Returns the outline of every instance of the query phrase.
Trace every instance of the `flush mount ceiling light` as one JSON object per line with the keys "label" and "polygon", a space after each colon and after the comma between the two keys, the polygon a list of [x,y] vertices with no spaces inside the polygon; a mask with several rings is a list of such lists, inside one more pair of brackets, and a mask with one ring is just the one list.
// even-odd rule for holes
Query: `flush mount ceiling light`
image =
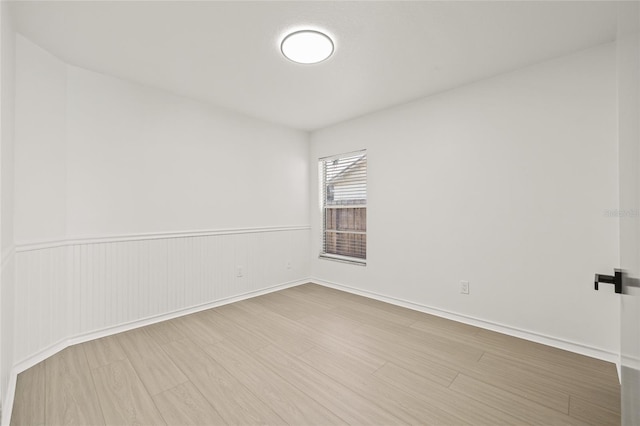
{"label": "flush mount ceiling light", "polygon": [[332,55],[334,48],[333,41],[326,35],[318,31],[312,30],[303,30],[294,32],[286,36],[281,43],[281,51],[285,57],[294,62],[304,64],[314,64],[325,60]]}

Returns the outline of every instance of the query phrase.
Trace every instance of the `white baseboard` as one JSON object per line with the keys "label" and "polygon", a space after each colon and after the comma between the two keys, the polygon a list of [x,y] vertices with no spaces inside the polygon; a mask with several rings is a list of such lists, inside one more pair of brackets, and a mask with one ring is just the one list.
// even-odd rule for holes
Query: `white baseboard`
{"label": "white baseboard", "polygon": [[49,346],[14,364],[10,373],[8,387],[3,403],[1,426],[9,426],[11,418],[17,379],[18,374],[39,363],[70,346],[131,330],[164,321],[198,312],[262,295],[307,283],[308,279],[303,279],[280,284],[218,300],[194,306],[117,325],[69,337]]}
{"label": "white baseboard", "polygon": [[17,374],[12,371],[9,376],[9,378],[5,397],[3,403],[2,408],[2,415],[1,422],[2,426],[9,426],[13,407],[13,403],[15,395],[16,384],[17,378]]}
{"label": "white baseboard", "polygon": [[312,276],[309,281],[316,284],[359,295],[395,305],[441,317],[508,335],[543,344],[616,364],[619,373],[620,370],[620,361],[619,354],[560,338],[522,329],[453,312],[373,292],[359,289],[345,285],[323,280]]}

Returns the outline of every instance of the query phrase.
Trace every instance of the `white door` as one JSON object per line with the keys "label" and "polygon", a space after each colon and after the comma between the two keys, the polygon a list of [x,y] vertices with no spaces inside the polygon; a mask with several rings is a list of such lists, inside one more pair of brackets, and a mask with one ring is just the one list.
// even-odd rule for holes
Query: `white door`
{"label": "white door", "polygon": [[619,2],[617,50],[618,90],[618,129],[619,145],[620,243],[621,267],[624,271],[621,301],[621,369],[622,393],[622,425],[640,425],[640,285],[640,206],[640,2]]}

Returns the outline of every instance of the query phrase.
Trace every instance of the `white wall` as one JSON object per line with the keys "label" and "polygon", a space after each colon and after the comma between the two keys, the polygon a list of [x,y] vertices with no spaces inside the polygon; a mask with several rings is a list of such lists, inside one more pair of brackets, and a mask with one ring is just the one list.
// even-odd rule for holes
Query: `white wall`
{"label": "white wall", "polygon": [[21,245],[57,239],[168,232],[308,225],[308,147],[305,133],[226,112],[186,98],[67,65],[23,37],[17,36],[16,123],[16,241]]}
{"label": "white wall", "polygon": [[65,144],[66,108],[66,65],[44,50],[18,35],[16,39],[16,107],[15,184],[15,239],[20,243],[64,238],[66,217],[66,149]]}
{"label": "white wall", "polygon": [[2,144],[0,154],[0,170],[1,196],[0,200],[1,208],[1,226],[0,233],[1,245],[3,254],[12,249],[14,244],[14,143],[15,93],[15,35],[7,2],[1,2],[1,19],[0,25],[1,31],[1,63],[0,74],[2,81],[0,88],[2,121],[1,122],[1,138]]}
{"label": "white wall", "polygon": [[135,233],[274,226],[308,225],[308,147],[306,134],[218,110],[201,103],[74,67],[68,67],[68,201],[67,228],[70,236],[113,235]]}
{"label": "white wall", "polygon": [[14,205],[14,169],[13,165],[14,151],[14,111],[15,89],[15,51],[14,46],[15,36],[7,2],[0,2],[0,130],[0,245],[1,260],[0,267],[0,409],[6,412],[6,407],[9,384],[10,372],[14,361],[13,346],[14,337],[13,330],[15,309],[14,302],[15,281],[14,276],[14,217],[13,213]]}
{"label": "white wall", "polygon": [[[526,68],[312,133],[311,164],[320,157],[366,148],[368,153],[368,256],[366,268],[317,258],[320,243],[317,170],[311,169],[312,276],[323,282],[339,284],[378,295],[387,296],[471,318],[551,337],[556,343],[566,341],[604,351],[612,357],[618,350],[618,302],[609,285],[599,292],[593,290],[593,273],[611,273],[618,264],[618,219],[604,215],[606,210],[617,209],[617,182],[615,46],[606,44],[577,54]],[[459,280],[470,281],[470,296],[459,294]]]}

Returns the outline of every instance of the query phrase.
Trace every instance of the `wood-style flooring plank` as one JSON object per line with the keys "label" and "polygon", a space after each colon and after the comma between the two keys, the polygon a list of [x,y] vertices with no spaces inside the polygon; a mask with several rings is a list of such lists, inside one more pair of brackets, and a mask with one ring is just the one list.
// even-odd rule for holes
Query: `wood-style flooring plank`
{"label": "wood-style flooring plank", "polygon": [[[288,318],[292,319],[296,321],[306,316],[311,314],[324,312],[328,309],[325,305],[317,303],[312,299],[308,298],[297,298],[296,295],[288,291],[280,291],[265,296],[269,297],[270,303],[261,303],[260,306],[269,311],[278,313],[282,313],[284,307],[288,307],[287,311],[292,312],[290,308],[295,307],[295,312],[290,315],[282,315]],[[291,317],[295,315],[295,320]]]}
{"label": "wood-style flooring plank", "polygon": [[[433,356],[432,348],[424,344],[423,350],[415,349],[399,343],[398,337],[388,333],[377,333],[372,329],[363,334],[359,329],[350,328],[349,335],[339,337],[345,344],[384,360],[392,361],[398,365],[446,386],[450,384],[458,373],[460,366],[468,366],[472,359],[466,362],[458,360],[455,354],[448,360],[442,358],[442,352],[436,352],[438,357]],[[308,320],[305,324],[309,324]]]}
{"label": "wood-style flooring plank", "polygon": [[587,424],[595,426],[613,426],[620,425],[621,421],[620,411],[612,411],[594,404],[575,396],[571,396],[569,412],[570,416],[580,420]]}
{"label": "wood-style flooring plank", "polygon": [[391,324],[399,326],[409,326],[415,322],[414,318],[401,315],[385,309],[381,309],[376,306],[373,306],[361,303],[354,303],[347,306],[338,306],[333,309],[340,314],[354,319],[360,322],[371,324],[381,323],[386,324]]}
{"label": "wood-style flooring plank", "polygon": [[367,338],[371,338],[395,344],[400,348],[404,348],[420,352],[444,361],[451,365],[464,366],[476,361],[483,355],[484,351],[472,345],[425,332],[408,327],[401,327],[394,324],[378,322],[369,322],[356,330],[356,334],[360,334]]}
{"label": "wood-style flooring plank", "polygon": [[129,360],[118,361],[93,369],[92,374],[96,384],[96,388],[106,423],[110,425],[162,425],[166,424],[157,408],[135,371]]}
{"label": "wood-style flooring plank", "polygon": [[223,419],[214,408],[191,382],[187,382],[153,396],[154,401],[165,421],[170,425],[221,425],[225,423]]}
{"label": "wood-style flooring plank", "polygon": [[356,331],[363,325],[360,323],[350,319],[338,316],[330,312],[326,312],[324,313],[311,315],[301,319],[297,322],[316,332],[332,336],[334,338],[340,338],[345,341],[350,341],[357,336]]}
{"label": "wood-style flooring plank", "polygon": [[180,331],[175,325],[177,321],[164,321],[150,325],[146,326],[145,325],[144,329],[147,333],[156,343],[160,345],[175,341],[178,341],[186,337]]}
{"label": "wood-style flooring plank", "polygon": [[481,329],[477,327],[470,325],[449,320],[445,318],[437,317],[433,315],[423,314],[420,318],[413,322],[409,327],[429,333],[443,335],[449,338],[454,337],[458,337],[468,342],[472,336],[477,336]]}
{"label": "wood-style flooring plank", "polygon": [[216,410],[223,419],[226,424],[241,424],[245,425],[264,424],[287,424],[274,411],[217,362],[207,354],[198,345],[187,339],[162,346],[165,351]]}
{"label": "wood-style flooring plank", "polygon": [[250,298],[252,299],[247,299],[234,303],[242,307],[246,310],[255,314],[259,314],[267,310],[268,309],[254,299],[256,298]]}
{"label": "wood-style flooring plank", "polygon": [[[351,344],[349,339],[344,339],[329,332],[323,329],[322,321],[312,326],[300,323],[307,335],[312,336],[312,341],[315,348],[323,349],[333,353],[337,353],[357,359],[360,366],[364,366],[374,371],[386,363],[388,359]],[[311,321],[316,317],[311,316],[304,319]],[[451,379],[455,376],[455,371]]]}
{"label": "wood-style flooring plank", "polygon": [[45,411],[46,415],[45,424],[60,425],[103,425],[105,421],[100,406],[83,346],[73,345],[45,360],[46,376],[45,380],[46,406]]}
{"label": "wood-style flooring plank", "polygon": [[218,312],[217,309],[212,309],[198,313],[205,319],[214,332],[221,333],[224,338],[233,342],[237,345],[249,351],[254,351],[268,345],[270,341],[259,334],[254,333],[246,329]]}
{"label": "wood-style flooring plank", "polygon": [[261,336],[270,342],[268,344],[276,345],[287,352],[297,354],[302,353],[312,348],[314,345],[309,336],[304,329],[300,327],[296,321],[292,321],[276,313],[269,311],[262,312],[260,315],[254,315],[239,306],[233,305],[227,305],[216,311],[231,321],[240,325],[254,334]]}
{"label": "wood-style flooring plank", "polygon": [[315,306],[321,308],[319,312],[325,312],[331,309],[336,306],[336,302],[335,298],[325,297],[315,295],[302,289],[307,286],[307,284],[287,289],[286,295],[291,298],[296,300],[296,302],[301,302],[313,304]]}
{"label": "wood-style flooring plank", "polygon": [[400,424],[407,423],[381,407],[377,404],[366,399],[353,390],[332,379],[323,373],[309,368],[306,363],[272,346],[268,346],[259,350],[256,354],[262,359],[263,363],[291,384],[307,394],[326,407],[331,407],[331,411],[349,424]]}
{"label": "wood-style flooring plank", "polygon": [[461,371],[465,375],[491,384],[505,391],[528,399],[539,404],[565,414],[569,414],[569,394],[549,386],[544,386],[534,381],[521,378],[517,372],[512,372],[508,369],[488,368],[482,363],[479,362],[474,365],[470,365]]}
{"label": "wood-style flooring plank", "polygon": [[172,321],[175,327],[183,337],[187,338],[200,345],[207,345],[216,343],[220,341],[225,340],[225,336],[222,332],[212,325],[210,321],[205,317],[209,314],[201,313],[194,314],[179,318]]}
{"label": "wood-style flooring plank", "polygon": [[346,423],[332,412],[270,370],[255,357],[248,354],[229,342],[221,342],[220,344],[207,346],[203,349],[244,385],[268,405],[286,422],[291,425],[306,424],[330,425]]}
{"label": "wood-style flooring plank", "polygon": [[279,292],[274,292],[256,298],[258,303],[267,308],[291,320],[296,321],[310,314],[310,312],[304,307],[294,303],[290,303],[291,299],[287,297]]}
{"label": "wood-style flooring plank", "polygon": [[84,348],[89,365],[92,368],[96,368],[117,361],[126,359],[126,355],[120,345],[116,336],[110,336],[90,341],[82,345]]}
{"label": "wood-style flooring plank", "polygon": [[530,424],[579,425],[583,425],[584,423],[563,413],[550,409],[528,399],[503,390],[495,386],[467,376],[463,374],[459,374],[449,388],[456,392],[467,396],[480,402],[485,405],[507,413],[517,418],[520,422]]}
{"label": "wood-style flooring plank", "polygon": [[476,425],[514,425],[524,423],[520,419],[503,411],[479,402],[474,399],[441,386],[437,387],[429,380],[392,363],[388,363],[373,374],[385,381],[390,385],[406,392],[432,406],[438,407],[450,415],[459,418],[461,422]]}
{"label": "wood-style flooring plank", "polygon": [[144,328],[118,334],[118,342],[119,342],[138,375],[150,394],[153,395],[172,388],[188,380],[184,374],[176,367],[161,349],[161,347],[149,336]]}
{"label": "wood-style flooring plank", "polygon": [[612,388],[607,382],[599,381],[597,376],[592,376],[588,374],[581,374],[579,370],[568,367],[565,372],[547,362],[529,360],[518,357],[499,355],[486,352],[478,363],[489,372],[502,372],[497,374],[507,373],[510,380],[517,383],[523,383],[534,385],[540,389],[549,389],[575,396],[612,411],[619,412],[620,408],[620,387]]}
{"label": "wood-style flooring plank", "polygon": [[[393,388],[373,374],[377,369],[372,369],[360,363],[358,359],[338,352],[331,352],[318,348],[314,348],[298,357],[311,367],[318,370],[391,413],[409,424],[459,424],[461,420],[435,406],[430,405],[397,388]],[[434,382],[432,386],[437,389],[441,386]]]}
{"label": "wood-style flooring plank", "polygon": [[481,329],[480,328],[475,340],[485,345],[485,350],[493,349],[497,354],[507,354],[516,357],[521,357],[521,356],[541,362],[548,362],[550,367],[557,367],[555,372],[566,373],[570,370],[580,371],[592,376],[596,376],[612,385],[616,386],[617,379],[611,375],[611,370],[616,367],[611,363],[549,346],[489,330]]}
{"label": "wood-style flooring plank", "polygon": [[375,308],[370,312],[376,312],[380,310],[399,315],[414,320],[418,320],[424,318],[424,313],[362,296],[315,284],[306,284],[287,289],[287,295],[294,293],[310,299],[317,303],[323,301],[329,309],[340,306],[358,309],[362,309],[366,312],[368,308]]}
{"label": "wood-style flooring plank", "polygon": [[41,362],[23,372],[18,375],[15,392],[12,416],[12,424],[19,426],[35,426],[46,425],[45,418],[45,367],[44,362]]}

